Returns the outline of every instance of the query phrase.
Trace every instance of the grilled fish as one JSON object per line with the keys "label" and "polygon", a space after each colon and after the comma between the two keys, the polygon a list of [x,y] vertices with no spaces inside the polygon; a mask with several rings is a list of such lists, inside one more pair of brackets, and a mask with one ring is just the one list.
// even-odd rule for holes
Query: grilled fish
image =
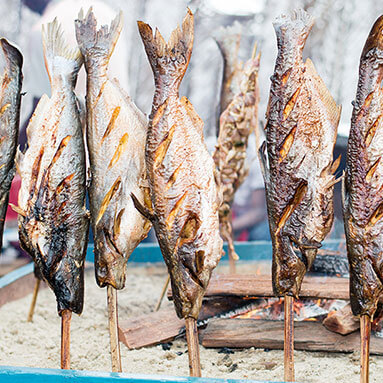
{"label": "grilled fish", "polygon": [[218,210],[220,203],[217,190],[214,162],[207,150],[203,136],[203,123],[186,97],[179,98],[179,87],[190,60],[194,36],[192,14],[190,9],[183,21],[182,30],[178,27],[172,33],[167,44],[157,29],[154,37],[151,27],[143,22],[138,22],[139,31],[151,66],[154,74],[155,90],[146,143],[146,160],[151,198],[153,206],[152,210],[145,208],[133,197],[139,210],[149,218],[153,223],[162,253],[169,271],[177,315],[181,318],[191,317],[197,319],[203,296],[208,284],[212,271],[216,266],[222,254],[222,240],[219,234]]}
{"label": "grilled fish", "polygon": [[[317,73],[310,59],[303,63],[302,52],[308,35],[313,25],[313,20],[304,10],[295,12],[293,17],[281,15],[274,23],[277,38],[278,50],[274,74],[272,78],[269,103],[267,113],[266,140],[261,149],[260,157],[264,173],[268,215],[273,248],[272,276],[274,293],[279,296],[284,295],[298,296],[303,277],[312,264],[322,241],[331,229],[333,218],[333,187],[336,182],[334,174],[340,162],[340,157],[333,164],[333,151],[336,139],[341,108],[336,105],[325,85]],[[267,148],[268,166],[266,163],[265,148]],[[294,251],[294,247],[298,248],[299,252]]]}
{"label": "grilled fish", "polygon": [[239,23],[236,23],[232,26],[218,29],[215,33],[214,37],[223,58],[223,70],[221,86],[219,110],[220,116],[224,112],[233,100],[235,95],[240,92],[241,88],[240,86],[241,82],[241,70],[238,58],[241,36],[241,32]]}
{"label": "grilled fish", "polygon": [[78,48],[72,49],[65,44],[60,26],[56,19],[43,28],[43,43],[45,63],[51,85],[52,96],[43,95],[36,108],[27,128],[28,149],[24,154],[18,151],[17,160],[17,168],[21,178],[21,187],[17,206],[20,242],[22,246],[32,257],[41,275],[53,290],[56,296],[59,315],[64,309],[80,314],[83,308],[84,272],[84,263],[86,254],[89,220],[85,205],[86,182],[85,151],[77,101],[74,91],[77,75],[83,60]]}
{"label": "grilled fish", "polygon": [[232,101],[220,117],[220,127],[217,145],[213,157],[218,170],[219,170],[220,186],[223,198],[222,204],[219,210],[220,230],[222,238],[228,242],[230,256],[234,259],[239,259],[235,252],[232,235],[232,219],[231,206],[233,202],[235,193],[247,176],[249,171],[246,161],[248,140],[250,134],[257,129],[258,117],[259,90],[258,81],[258,75],[260,59],[260,54],[256,55],[256,47],[254,47],[252,58],[247,61],[241,70],[241,79],[240,92],[235,95]]}
{"label": "grilled fish", "polygon": [[93,13],[90,9],[84,19],[81,11],[76,24],[76,37],[83,56],[87,73],[87,94],[86,98],[87,116],[87,139],[90,161],[91,182],[89,189],[91,223],[94,235],[96,280],[100,288],[109,285],[121,290],[125,285],[126,273],[126,264],[130,255],[139,243],[146,237],[152,225],[136,210],[129,193],[134,193],[141,202],[150,207],[150,199],[145,164],[145,145],[147,126],[147,119],[130,98],[121,88],[117,80],[110,80],[107,74],[108,64],[122,28],[122,12],[117,16],[109,28],[104,25],[97,31],[97,22]]}
{"label": "grilled fish", "polygon": [[5,217],[8,205],[9,192],[15,172],[15,160],[18,138],[22,82],[23,78],[22,71],[23,58],[18,49],[11,45],[6,39],[2,38],[0,43],[5,59],[5,65],[4,72],[0,80],[2,86],[0,96],[0,251],[2,247],[2,241]]}
{"label": "grilled fish", "polygon": [[366,41],[360,60],[359,79],[352,117],[348,145],[346,168],[343,186],[343,204],[344,220],[350,269],[350,300],[354,315],[374,315],[379,298],[383,293],[383,219],[383,166],[381,162],[383,154],[383,92],[381,84],[383,77],[383,16],[380,16],[375,23]]}

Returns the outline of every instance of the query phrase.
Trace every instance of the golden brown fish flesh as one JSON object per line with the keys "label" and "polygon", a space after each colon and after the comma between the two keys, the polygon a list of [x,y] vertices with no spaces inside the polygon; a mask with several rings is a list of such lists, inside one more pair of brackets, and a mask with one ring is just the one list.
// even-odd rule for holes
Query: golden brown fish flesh
{"label": "golden brown fish flesh", "polygon": [[203,123],[186,97],[179,98],[179,87],[189,62],[194,38],[192,14],[189,9],[181,28],[174,29],[167,44],[157,29],[154,37],[150,26],[142,22],[137,23],[154,74],[155,90],[146,146],[146,160],[153,210],[147,209],[136,203],[141,212],[152,220],[164,259],[169,271],[177,314],[181,318],[198,317],[203,295],[207,287],[212,271],[216,266],[222,254],[222,240],[219,234],[218,210],[220,203],[214,174],[215,170],[214,162],[208,152],[203,137]]}
{"label": "golden brown fish flesh", "polygon": [[[334,173],[338,166],[338,161],[333,162],[333,149],[335,144],[340,114],[340,110],[316,71],[310,59],[303,62],[302,53],[307,37],[313,25],[313,19],[305,11],[296,11],[292,17],[280,16],[274,23],[278,46],[278,53],[272,80],[267,114],[266,141],[262,146],[260,156],[263,164],[269,222],[273,248],[272,276],[274,293],[279,296],[284,295],[298,296],[303,277],[314,261],[318,249],[331,228],[333,220],[333,186],[336,181]],[[268,164],[264,152],[266,145]],[[300,250],[295,251],[294,246]]]}
{"label": "golden brown fish flesh", "polygon": [[249,135],[257,129],[258,119],[259,88],[258,81],[258,75],[260,59],[260,54],[256,55],[256,47],[254,47],[253,55],[240,70],[241,76],[240,92],[236,94],[227,108],[222,114],[220,118],[220,126],[218,140],[213,157],[218,170],[219,170],[220,186],[223,198],[222,204],[219,210],[220,226],[221,237],[228,242],[229,254],[233,259],[239,259],[235,252],[232,235],[232,217],[231,206],[234,200],[234,195],[236,191],[241,185],[247,176],[249,171],[246,161],[248,141]]}
{"label": "golden brown fish flesh", "polygon": [[117,16],[109,28],[104,25],[97,31],[97,22],[93,13],[90,9],[84,19],[81,11],[76,24],[76,35],[79,46],[84,58],[85,68],[87,72],[87,93],[86,97],[87,119],[87,139],[90,161],[91,182],[89,189],[91,223],[94,235],[96,279],[100,288],[109,285],[121,290],[125,285],[126,273],[126,264],[130,255],[140,242],[146,237],[151,225],[135,208],[130,194],[134,193],[141,202],[150,206],[149,188],[146,180],[145,157],[145,145],[147,126],[147,119],[122,89],[116,79],[110,80],[107,74],[108,64],[122,28],[122,12]]}
{"label": "golden brown fish flesh", "polygon": [[21,188],[19,193],[18,208],[19,237],[22,246],[32,257],[41,275],[53,290],[56,296],[59,315],[64,310],[69,310],[79,314],[82,312],[84,283],[83,272],[87,245],[89,220],[85,205],[86,182],[85,151],[78,107],[74,89],[78,72],[82,64],[82,56],[78,49],[72,49],[65,45],[60,27],[56,19],[43,30],[43,44],[46,67],[51,83],[52,94],[50,98],[46,95],[41,98],[27,127],[28,148],[25,154],[18,152],[18,168],[21,178]]}
{"label": "golden brown fish flesh", "polygon": [[4,72],[0,79],[1,86],[0,99],[0,252],[2,247],[2,241],[5,217],[8,205],[9,192],[15,171],[15,158],[18,139],[22,81],[23,79],[22,70],[23,58],[18,49],[11,45],[6,39],[2,38],[0,43],[5,60]]}
{"label": "golden brown fish flesh", "polygon": [[367,39],[360,59],[359,80],[352,116],[348,145],[346,168],[343,189],[343,204],[344,220],[350,269],[350,301],[354,315],[367,315],[372,317],[375,312],[379,298],[383,293],[383,193],[383,165],[381,161],[383,154],[383,92],[382,88],[383,72],[383,16],[380,16],[375,23]]}

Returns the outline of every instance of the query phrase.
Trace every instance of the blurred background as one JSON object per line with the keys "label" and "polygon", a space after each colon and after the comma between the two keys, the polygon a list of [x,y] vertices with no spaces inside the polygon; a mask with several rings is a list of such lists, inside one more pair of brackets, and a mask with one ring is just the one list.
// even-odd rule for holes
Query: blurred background
{"label": "blurred background", "polygon": [[[22,101],[20,145],[25,145],[25,128],[32,112],[42,94],[50,94],[50,88],[43,61],[41,41],[41,25],[51,21],[57,16],[63,27],[68,42],[75,45],[74,21],[80,9],[88,10],[91,5],[100,25],[109,23],[121,8],[124,15],[124,27],[110,63],[110,75],[119,79],[120,83],[144,113],[150,113],[153,90],[153,77],[137,29],[136,20],[142,20],[159,29],[166,40],[177,24],[181,23],[188,6],[195,14],[195,37],[193,55],[181,88],[181,94],[188,97],[205,123],[205,137],[210,150],[214,149],[217,124],[219,113],[218,107],[222,74],[223,60],[213,36],[220,28],[238,24],[235,28],[241,30],[242,37],[239,55],[243,61],[250,57],[253,44],[257,41],[262,54],[259,76],[260,90],[259,129],[263,130],[271,76],[273,72],[276,55],[276,40],[272,22],[279,14],[288,13],[297,8],[303,8],[315,17],[315,24],[304,51],[304,56],[311,58],[337,103],[343,105],[335,156],[341,155],[343,168],[352,108],[351,102],[355,96],[358,74],[359,57],[364,43],[373,23],[383,11],[381,2],[370,0],[211,0],[36,0],[2,0],[0,16],[0,34],[19,45],[24,57],[24,79],[23,90],[26,94]],[[236,240],[269,239],[262,177],[256,155],[255,139],[251,136],[249,147],[250,176],[237,193],[234,208],[234,227]],[[337,219],[331,234],[333,238],[343,237],[340,204],[340,186],[338,182],[335,202]],[[84,96],[85,90],[85,76],[82,68],[77,87],[78,94]],[[16,214],[9,211],[7,227],[15,227]],[[17,177],[11,196],[11,202],[17,202]],[[10,234],[10,241],[14,241],[13,236],[18,234]]]}

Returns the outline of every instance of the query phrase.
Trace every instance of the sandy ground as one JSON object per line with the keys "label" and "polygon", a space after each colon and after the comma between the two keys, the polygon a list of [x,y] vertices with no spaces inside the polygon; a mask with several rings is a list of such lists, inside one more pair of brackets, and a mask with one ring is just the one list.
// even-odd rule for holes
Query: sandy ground
{"label": "sandy ground", "polygon": [[[54,294],[48,289],[40,291],[33,323],[27,323],[26,319],[31,297],[30,295],[20,300],[4,305],[0,310],[0,364],[5,365],[59,368],[60,362],[60,319],[57,315]],[[94,280],[93,271],[88,271],[86,275],[86,291],[84,313],[80,316],[74,315],[72,320],[71,337],[71,368],[83,370],[110,370],[110,365],[106,307],[106,290],[98,288]],[[235,378],[243,378],[278,382],[283,380],[283,352],[249,349],[235,351],[231,354],[225,354],[216,349],[206,349],[201,346],[201,360],[204,377]],[[295,352],[296,380],[300,382],[359,382],[359,356],[357,352],[353,354],[331,354],[312,352],[300,352]],[[162,345],[138,350],[129,350],[121,343],[123,371],[127,373],[156,374],[182,376],[188,376],[188,361],[185,341],[180,339],[173,342],[167,351]],[[129,269],[126,288],[118,295],[120,318],[143,314],[153,310],[166,276],[164,268],[149,268],[137,267]],[[370,382],[383,382],[383,357],[372,356],[370,366]],[[165,305],[172,305],[169,301]]]}

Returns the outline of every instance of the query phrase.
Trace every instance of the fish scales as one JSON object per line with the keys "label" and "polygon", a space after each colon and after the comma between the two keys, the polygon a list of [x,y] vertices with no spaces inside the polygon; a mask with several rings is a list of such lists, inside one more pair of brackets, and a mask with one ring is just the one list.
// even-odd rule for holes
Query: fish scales
{"label": "fish scales", "polygon": [[23,77],[22,72],[23,58],[18,49],[11,45],[6,39],[2,38],[0,43],[5,60],[4,71],[0,80],[1,85],[0,102],[0,251],[2,247],[2,241],[5,218],[8,205],[10,187],[15,173],[15,160],[18,138],[22,83]]}
{"label": "fish scales", "polygon": [[143,204],[149,191],[146,179],[145,160],[145,145],[147,125],[147,119],[121,87],[116,79],[110,80],[107,74],[108,64],[122,28],[122,12],[113,20],[110,26],[103,26],[97,30],[97,22],[93,13],[90,9],[84,18],[82,12],[76,22],[76,37],[83,56],[87,73],[87,129],[86,133],[90,160],[91,181],[89,187],[91,222],[94,235],[96,280],[100,287],[110,285],[117,289],[124,288],[126,277],[126,264],[130,255],[139,243],[146,237],[151,225],[136,209],[130,196],[132,192]]}
{"label": "fish scales", "polygon": [[258,75],[260,59],[260,53],[256,56],[256,47],[255,45],[252,57],[240,68],[241,78],[240,90],[235,96],[220,118],[220,125],[219,134],[216,147],[213,158],[219,172],[220,184],[222,195],[222,204],[219,210],[220,226],[221,237],[228,242],[229,252],[234,259],[238,259],[238,255],[235,252],[232,231],[232,217],[231,206],[234,200],[234,195],[236,191],[241,185],[249,173],[249,169],[246,162],[248,141],[249,135],[253,132],[257,134],[259,94]]}
{"label": "fish scales", "polygon": [[25,153],[18,152],[17,167],[21,177],[21,185],[17,207],[20,242],[23,248],[32,256],[39,276],[46,280],[55,293],[59,315],[64,310],[69,310],[78,314],[82,313],[84,288],[84,263],[86,254],[89,220],[85,205],[86,180],[85,153],[80,117],[74,90],[78,72],[82,64],[82,57],[80,51],[66,46],[60,26],[56,19],[43,28],[43,44],[46,67],[51,83],[51,98],[44,94],[38,104],[27,127],[28,148]]}
{"label": "fish scales", "polygon": [[352,114],[351,125],[348,143],[346,167],[343,188],[343,208],[347,247],[350,269],[350,301],[354,315],[374,315],[379,298],[383,293],[383,279],[382,258],[383,244],[382,238],[383,230],[383,199],[382,195],[383,177],[383,167],[380,162],[383,154],[383,93],[381,84],[383,77],[383,16],[379,16],[370,32],[362,52],[360,61],[358,86]]}
{"label": "fish scales", "polygon": [[[340,107],[338,107],[309,59],[303,62],[302,53],[308,35],[313,25],[313,19],[305,12],[299,9],[292,17],[282,15],[275,21],[274,26],[277,36],[278,52],[274,73],[271,79],[270,97],[267,111],[266,140],[260,151],[260,156],[264,173],[268,215],[273,247],[273,288],[276,295],[289,295],[298,296],[303,277],[313,262],[320,244],[331,228],[333,217],[333,207],[332,202],[335,179],[334,173],[337,167],[337,161],[333,166],[333,154],[340,114]],[[294,250],[294,246],[299,249],[299,253]]]}
{"label": "fish scales", "polygon": [[152,27],[142,22],[137,22],[149,61],[154,72],[155,89],[146,145],[146,160],[151,199],[153,204],[153,210],[146,209],[136,202],[137,208],[152,220],[163,256],[169,271],[177,315],[181,318],[193,317],[197,319],[203,296],[208,284],[211,274],[222,254],[222,241],[219,234],[218,209],[220,204],[215,177],[215,168],[213,160],[207,150],[203,137],[203,123],[186,97],[179,99],[178,90],[190,59],[194,35],[192,14],[189,9],[181,28],[174,29],[167,44],[157,29],[153,37]]}

